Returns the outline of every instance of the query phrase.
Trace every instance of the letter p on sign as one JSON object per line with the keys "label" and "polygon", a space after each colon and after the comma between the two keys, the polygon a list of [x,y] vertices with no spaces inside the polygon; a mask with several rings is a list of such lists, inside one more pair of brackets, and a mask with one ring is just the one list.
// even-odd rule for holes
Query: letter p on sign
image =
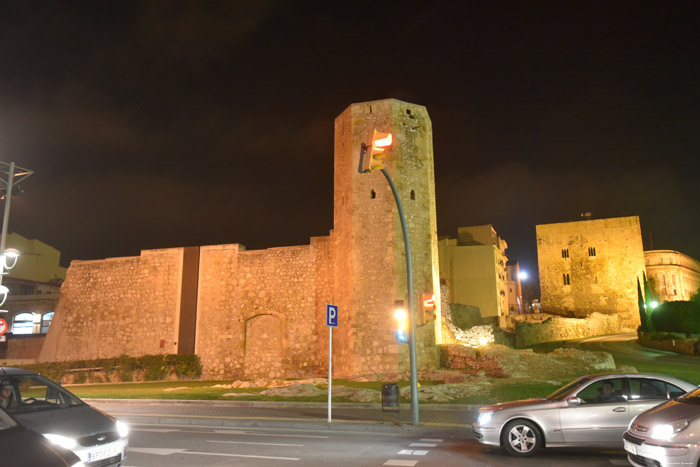
{"label": "letter p on sign", "polygon": [[334,305],[327,305],[327,326],[332,327],[337,327],[338,325],[338,307]]}

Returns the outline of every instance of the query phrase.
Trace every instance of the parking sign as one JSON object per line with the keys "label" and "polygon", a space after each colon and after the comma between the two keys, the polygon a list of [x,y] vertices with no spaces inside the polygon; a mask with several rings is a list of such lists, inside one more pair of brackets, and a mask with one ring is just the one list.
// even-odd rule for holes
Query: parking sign
{"label": "parking sign", "polygon": [[338,307],[334,305],[327,305],[327,326],[332,327],[337,327],[338,325]]}

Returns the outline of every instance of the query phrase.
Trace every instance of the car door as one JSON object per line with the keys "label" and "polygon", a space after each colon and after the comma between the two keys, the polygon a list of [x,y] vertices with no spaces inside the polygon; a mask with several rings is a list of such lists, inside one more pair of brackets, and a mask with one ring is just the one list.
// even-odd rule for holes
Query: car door
{"label": "car door", "polygon": [[560,410],[560,419],[563,438],[566,444],[588,444],[601,445],[622,443],[622,435],[628,426],[629,418],[627,396],[624,384],[624,378],[609,378],[594,381],[583,387],[575,394],[580,400],[580,404],[576,405],[565,404]]}
{"label": "car door", "polygon": [[659,379],[639,377],[637,378],[628,378],[629,386],[629,404],[630,420],[642,412],[658,405],[669,399],[673,395],[683,394],[684,390],[672,384]]}

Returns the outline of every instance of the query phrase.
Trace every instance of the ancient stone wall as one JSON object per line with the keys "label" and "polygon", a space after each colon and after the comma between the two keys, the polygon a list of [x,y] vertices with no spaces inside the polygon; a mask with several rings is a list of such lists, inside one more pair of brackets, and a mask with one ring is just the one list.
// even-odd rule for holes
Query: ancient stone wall
{"label": "ancient stone wall", "polygon": [[322,375],[327,367],[327,329],[325,319],[325,304],[331,303],[332,262],[329,237],[312,238],[311,245],[248,251],[243,250],[237,245],[202,246],[201,253],[196,350],[202,361],[203,377],[223,379],[278,378]]}
{"label": "ancient stone wall", "polygon": [[114,357],[124,354],[137,356],[150,354],[177,353],[178,302],[182,261],[182,248],[171,249],[142,251],[140,256],[93,261],[73,261],[67,272],[53,320],[40,355],[40,361],[65,361]]}
{"label": "ancient stone wall", "polygon": [[615,334],[619,332],[620,326],[620,316],[594,313],[586,318],[582,319],[551,316],[540,323],[535,323],[524,321],[516,321],[515,326],[515,347],[526,347],[538,343],[578,339],[588,337]]}
{"label": "ancient stone wall", "polygon": [[539,270],[540,275],[542,307],[543,312],[573,317],[583,317],[595,312],[620,315],[622,328],[626,330],[635,330],[639,324],[637,301],[637,279],[642,277],[644,270],[644,259],[639,218],[635,216],[541,225],[536,226]]}

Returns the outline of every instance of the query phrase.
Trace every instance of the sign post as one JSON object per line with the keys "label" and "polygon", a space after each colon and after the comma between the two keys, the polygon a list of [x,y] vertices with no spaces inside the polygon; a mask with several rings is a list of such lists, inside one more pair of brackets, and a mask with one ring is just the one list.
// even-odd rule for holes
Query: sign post
{"label": "sign post", "polygon": [[326,309],[327,313],[327,325],[329,329],[329,355],[328,366],[329,370],[328,383],[328,423],[331,423],[331,403],[332,399],[331,395],[332,391],[332,332],[333,328],[338,326],[338,306],[328,304]]}
{"label": "sign post", "polygon": [[0,318],[0,336],[2,336],[6,333],[8,326],[7,322],[4,319]]}

